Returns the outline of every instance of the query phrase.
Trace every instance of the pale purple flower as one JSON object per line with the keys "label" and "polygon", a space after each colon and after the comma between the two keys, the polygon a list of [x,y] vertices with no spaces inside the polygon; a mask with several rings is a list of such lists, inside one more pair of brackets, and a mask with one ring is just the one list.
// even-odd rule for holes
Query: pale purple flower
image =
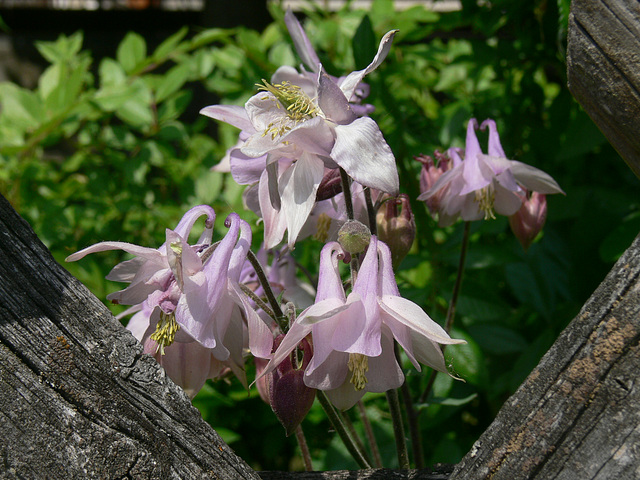
{"label": "pale purple flower", "polygon": [[518,161],[507,159],[501,145],[495,122],[489,118],[483,122],[479,129],[489,129],[488,155],[482,152],[475,131],[478,127],[477,119],[471,119],[468,124],[466,142],[463,162],[454,149],[449,151],[455,167],[443,173],[431,188],[417,198],[427,201],[435,196],[440,196],[438,215],[440,226],[450,225],[459,217],[466,221],[495,218],[494,212],[501,215],[510,216],[517,212],[522,204],[522,196],[525,190],[538,192],[543,194],[564,193],[555,180],[543,171]]}
{"label": "pale purple flower", "polygon": [[416,368],[422,363],[443,372],[447,372],[440,344],[455,344],[465,342],[453,339],[416,304],[399,296],[391,262],[391,254],[387,246],[373,236],[351,293],[346,297],[338,271],[338,262],[343,254],[338,244],[333,242],[326,245],[321,254],[320,273],[316,303],[301,313],[274,354],[265,372],[269,372],[279,364],[306,335],[312,335],[314,354],[305,372],[305,385],[325,391],[333,404],[342,409],[350,408],[367,392],[383,392],[400,386],[404,380],[404,375],[394,355],[394,338],[401,345]]}
{"label": "pale purple flower", "polygon": [[[158,249],[142,247],[122,242],[102,242],[69,256],[66,261],[75,261],[90,253],[118,249],[134,254],[135,258],[118,264],[107,277],[111,280],[129,282],[130,286],[121,291],[111,294],[107,298],[117,303],[135,305],[144,303],[153,313],[151,317],[155,332],[151,338],[158,343],[160,353],[175,341],[184,342],[198,341],[202,346],[210,349],[218,360],[229,361],[241,369],[245,326],[249,334],[249,347],[255,355],[268,356],[271,350],[272,339],[268,328],[252,308],[238,284],[238,279],[251,239],[250,227],[235,214],[231,214],[225,223],[231,229],[215,249],[211,244],[215,213],[211,207],[202,205],[188,210],[175,230],[166,229],[166,242]],[[196,220],[203,215],[207,216],[204,232],[196,245],[188,245],[187,239]]]}
{"label": "pale purple flower", "polygon": [[243,107],[216,105],[203,108],[200,113],[241,128],[241,145],[229,152],[230,170],[235,179],[242,184],[259,182],[258,197],[265,224],[269,225],[265,239],[267,247],[271,248],[281,241],[285,228],[288,232],[288,245],[292,248],[315,203],[317,190],[325,174],[325,169],[341,167],[356,181],[363,185],[394,194],[398,192],[399,182],[394,157],[376,122],[367,117],[358,117],[349,102],[365,75],[373,71],[382,63],[390,48],[395,31],[386,34],[372,63],[365,69],[351,73],[338,84],[327,75],[318,63],[317,74],[313,80],[290,67],[281,67],[274,75],[270,83],[265,82],[262,91],[250,98]]}
{"label": "pale purple flower", "polygon": [[220,361],[213,354],[212,350],[205,347],[192,339],[188,342],[175,342],[164,349],[164,354],[160,353],[159,345],[151,337],[155,330],[160,316],[160,310],[150,308],[147,303],[143,303],[124,312],[118,318],[137,311],[129,321],[127,327],[138,341],[142,343],[144,352],[154,357],[159,364],[163,367],[169,377],[178,385],[182,387],[190,398],[194,398],[208,379],[215,379],[219,377],[226,371],[232,370],[243,380],[244,372],[235,365]]}

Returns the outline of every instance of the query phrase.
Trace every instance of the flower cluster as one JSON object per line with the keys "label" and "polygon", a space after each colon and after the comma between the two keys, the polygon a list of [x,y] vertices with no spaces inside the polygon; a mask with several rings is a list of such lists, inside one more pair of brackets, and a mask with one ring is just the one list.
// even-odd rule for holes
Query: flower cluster
{"label": "flower cluster", "polygon": [[[298,427],[320,390],[339,409],[351,408],[367,392],[384,392],[402,386],[405,376],[397,345],[419,372],[422,364],[448,374],[443,348],[466,342],[451,337],[448,331],[433,320],[419,305],[401,296],[394,272],[415,243],[416,227],[408,195],[399,193],[400,185],[395,158],[375,121],[368,116],[374,107],[361,103],[369,92],[363,78],[378,68],[388,55],[396,30],[384,34],[373,61],[364,69],[339,78],[327,75],[298,20],[289,11],[284,19],[303,63],[298,69],[285,66],[278,69],[243,106],[217,105],[205,107],[200,113],[240,128],[238,144],[228,151],[225,164],[236,182],[246,186],[244,200],[263,219],[265,241],[256,256],[251,252],[252,228],[234,212],[223,222],[228,230],[220,240],[213,242],[214,210],[203,204],[187,211],[175,229],[166,229],[164,242],[157,250],[122,242],[101,242],[67,257],[73,262],[91,253],[119,249],[135,256],[115,266],[107,279],[129,283],[127,287],[107,297],[115,303],[133,306],[122,315],[134,314],[128,327],[165,369],[193,397],[207,380],[232,371],[246,387],[244,360],[249,353],[255,358],[258,390],[290,434]],[[546,214],[545,194],[563,193],[557,183],[545,172],[505,157],[493,119],[481,123],[469,120],[465,149],[450,148],[446,153],[436,153],[437,164],[429,157],[418,157],[423,164],[420,198],[443,227],[461,218],[466,221],[495,218],[495,213],[509,216],[512,229],[527,248],[542,227]],[[293,251],[297,242],[310,235],[324,244],[320,254],[317,287],[300,280]],[[476,129],[489,130],[488,153],[483,153],[476,135]],[[190,235],[200,217],[204,217],[204,229],[196,243],[189,243]],[[341,275],[340,263],[350,263],[349,279]],[[282,250],[276,250],[287,231],[288,239]]]}

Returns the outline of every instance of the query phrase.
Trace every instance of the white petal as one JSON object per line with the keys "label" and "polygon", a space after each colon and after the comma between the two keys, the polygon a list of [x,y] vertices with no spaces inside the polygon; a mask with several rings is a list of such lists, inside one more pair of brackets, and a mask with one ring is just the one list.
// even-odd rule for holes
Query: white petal
{"label": "white petal", "polygon": [[431,319],[418,305],[411,301],[398,296],[384,295],[379,300],[380,307],[387,313],[391,315],[397,320],[416,332],[440,344],[455,344],[466,343],[464,340],[452,339],[443,328]]}
{"label": "white petal", "polygon": [[511,170],[517,181],[529,190],[545,194],[564,193],[555,180],[549,175],[543,171],[518,161],[512,161]]}
{"label": "white petal", "polygon": [[307,219],[315,203],[316,192],[324,174],[324,163],[316,157],[305,153],[299,158],[295,164],[284,172],[280,179],[279,188],[281,198],[282,210],[285,216],[287,225],[289,247],[293,248],[299,233]]}
{"label": "white petal", "polygon": [[248,116],[244,107],[232,105],[211,105],[200,110],[200,113],[204,115],[229,124],[241,129],[242,131],[254,132],[255,130]]}
{"label": "white petal", "polygon": [[391,47],[393,39],[398,30],[394,30],[387,33],[382,39],[379,45],[378,51],[371,64],[363,70],[353,72],[346,77],[342,82],[340,86],[346,98],[351,99],[355,90],[364,77],[376,69],[386,57]]}
{"label": "white petal", "polygon": [[394,195],[399,192],[399,181],[394,154],[384,139],[376,122],[368,117],[361,117],[347,125],[339,125],[335,126],[336,140],[330,156],[341,167],[358,183]]}

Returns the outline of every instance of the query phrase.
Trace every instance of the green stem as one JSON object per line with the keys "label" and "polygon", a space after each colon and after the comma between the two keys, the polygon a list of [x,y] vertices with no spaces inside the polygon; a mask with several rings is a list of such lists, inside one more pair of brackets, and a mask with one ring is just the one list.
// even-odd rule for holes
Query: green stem
{"label": "green stem", "polygon": [[[445,323],[445,331],[449,333],[453,325],[455,314],[457,301],[459,296],[468,248],[470,233],[470,228],[471,222],[467,221],[465,223],[456,280],[455,282],[451,300],[447,313]],[[433,370],[426,387],[420,398],[420,403],[425,403],[432,389],[437,371]],[[447,345],[443,345],[441,346],[443,353]]]}
{"label": "green stem", "polygon": [[372,235],[377,235],[377,229],[376,212],[372,201],[371,192],[368,186],[364,188],[364,193],[367,210],[369,223],[369,228]]}
{"label": "green stem", "polygon": [[422,440],[418,422],[418,414],[414,407],[410,390],[406,378],[405,381],[401,387],[401,393],[407,416],[413,456],[416,468],[421,469],[425,468],[424,457],[422,447]]}
{"label": "green stem", "polygon": [[299,445],[305,466],[306,471],[313,471],[312,461],[310,453],[302,427],[298,425],[295,431],[295,435]]}
{"label": "green stem", "polygon": [[274,294],[263,268],[254,253],[249,249],[247,253],[247,258],[252,265],[265,292],[265,294],[270,304],[276,319],[283,332],[287,332],[287,320],[283,312],[277,299]]}
{"label": "green stem", "polygon": [[370,464],[367,460],[364,453],[357,446],[355,442],[351,437],[346,427],[335,409],[331,404],[328,398],[324,392],[318,389],[317,393],[317,397],[320,403],[333,427],[340,437],[349,452],[361,468],[371,468]]}
{"label": "green stem", "polygon": [[365,407],[361,399],[357,404],[361,420],[363,424],[372,453],[374,463],[376,468],[382,468],[382,462],[380,453],[371,424],[367,415]]}
{"label": "green stem", "polygon": [[354,220],[354,214],[353,205],[350,187],[350,179],[347,173],[343,168],[339,168],[341,178],[344,197],[347,216],[348,220]]}
{"label": "green stem", "polygon": [[386,394],[393,425],[394,434],[399,466],[400,469],[408,469],[410,468],[407,448],[398,394],[397,389],[387,390]]}

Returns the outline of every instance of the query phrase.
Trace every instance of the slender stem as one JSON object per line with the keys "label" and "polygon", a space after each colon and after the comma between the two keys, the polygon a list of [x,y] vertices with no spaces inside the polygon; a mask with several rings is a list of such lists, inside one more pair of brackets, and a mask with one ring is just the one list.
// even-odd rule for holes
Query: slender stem
{"label": "slender stem", "polygon": [[468,247],[470,232],[470,228],[471,222],[467,221],[465,223],[458,269],[451,300],[447,314],[445,325],[445,331],[450,332],[454,320],[457,301],[461,286],[464,269]]}
{"label": "slender stem", "polygon": [[372,235],[377,235],[377,230],[376,211],[373,204],[371,194],[369,187],[365,187],[364,190],[365,201],[366,203],[370,230]]}
{"label": "slender stem", "polygon": [[[445,323],[445,329],[448,334],[453,326],[455,316],[456,306],[460,291],[468,247],[470,234],[470,228],[471,222],[465,222],[458,269],[451,300],[447,313]],[[420,398],[420,403],[424,403],[427,399],[433,387],[437,371],[433,370],[426,387]],[[443,345],[441,346],[443,353],[447,345]]]}
{"label": "slender stem", "polygon": [[310,453],[303,430],[301,426],[302,425],[298,425],[295,431],[296,438],[300,447],[301,452],[304,462],[306,471],[313,471],[312,461]]}
{"label": "slender stem", "polygon": [[364,452],[359,450],[355,442],[351,437],[344,424],[337,412],[331,404],[328,398],[324,392],[318,389],[317,393],[317,397],[329,420],[336,431],[342,440],[344,444],[352,456],[361,468],[371,468],[370,464],[366,459]]}
{"label": "slender stem", "polygon": [[264,271],[259,261],[255,255],[250,249],[247,253],[247,258],[252,265],[265,292],[267,298],[275,315],[276,320],[281,327],[282,331],[285,332],[287,328],[282,328],[286,323],[286,318],[283,313],[279,303],[273,292],[273,291]]}
{"label": "slender stem", "polygon": [[240,287],[243,292],[248,296],[256,303],[258,307],[265,311],[269,316],[275,319],[275,316],[273,312],[265,302],[257,295],[246,285],[240,282]]}
{"label": "slender stem", "polygon": [[387,399],[392,420],[399,467],[401,469],[408,469],[410,468],[407,448],[398,394],[397,389],[393,389],[386,392]]}
{"label": "slender stem", "polygon": [[372,453],[374,463],[376,468],[382,468],[382,462],[380,452],[373,431],[372,426],[367,415],[365,407],[361,399],[357,404],[361,420],[363,424]]}
{"label": "slender stem", "polygon": [[347,413],[338,411],[337,413],[344,423],[353,439],[358,448],[363,452],[363,455],[369,464],[371,464],[371,460],[362,441],[361,440],[356,431],[352,421]]}
{"label": "slender stem", "polygon": [[347,173],[343,168],[339,168],[340,173],[341,177],[342,185],[346,209],[347,217],[349,220],[353,220],[355,218],[354,215],[353,205],[350,187],[350,179]]}
{"label": "slender stem", "polygon": [[401,393],[407,416],[413,456],[416,468],[420,469],[425,468],[425,464],[422,446],[422,438],[418,423],[418,414],[414,407],[410,390],[406,378],[405,381],[401,387]]}

